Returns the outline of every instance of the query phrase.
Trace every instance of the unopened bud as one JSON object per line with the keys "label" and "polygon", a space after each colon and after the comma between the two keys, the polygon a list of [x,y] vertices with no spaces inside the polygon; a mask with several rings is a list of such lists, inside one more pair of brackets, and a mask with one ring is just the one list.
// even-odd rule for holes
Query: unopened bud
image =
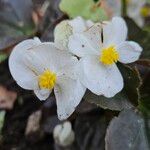
{"label": "unopened bud", "polygon": [[54,138],[56,143],[61,146],[65,147],[71,145],[73,142],[75,138],[74,131],[72,129],[71,123],[67,121],[68,122],[64,122],[63,124],[58,125],[54,128],[53,135]]}

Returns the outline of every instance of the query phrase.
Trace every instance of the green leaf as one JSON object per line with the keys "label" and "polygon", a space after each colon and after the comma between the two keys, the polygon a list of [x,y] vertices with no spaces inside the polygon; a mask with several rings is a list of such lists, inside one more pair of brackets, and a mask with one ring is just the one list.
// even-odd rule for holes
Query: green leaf
{"label": "green leaf", "polygon": [[1,54],[0,52],[0,63],[6,59],[7,57],[7,55],[5,54]]}
{"label": "green leaf", "polygon": [[1,135],[1,131],[3,127],[4,123],[5,115],[5,111],[0,111],[0,133]]}
{"label": "green leaf", "polygon": [[107,109],[121,111],[121,110],[133,107],[133,105],[136,106],[138,105],[139,95],[139,88],[141,84],[141,80],[138,73],[136,69],[130,67],[122,64],[118,64],[118,66],[120,70],[124,80],[124,88],[121,92],[117,94],[113,97],[111,98],[107,98],[103,96],[98,96],[94,94],[93,94],[89,91],[87,91],[84,97],[84,99],[101,107],[105,109]]}
{"label": "green leaf", "polygon": [[108,109],[113,110],[120,111],[126,108],[131,108],[132,106],[133,105],[129,102],[128,98],[123,92],[119,93],[113,97],[111,98],[107,98],[103,96],[98,96],[94,94],[89,91],[87,91],[84,97],[84,99],[91,103],[93,103],[100,107],[104,109]]}
{"label": "green leaf", "polygon": [[61,0],[61,2],[59,6],[60,6],[61,11],[62,11],[67,14],[70,18],[74,18],[78,16],[80,16],[84,18],[85,19],[89,19],[95,22],[102,21],[107,19],[107,16],[104,10],[105,9],[103,9],[99,6],[99,2],[94,2],[94,0]]}
{"label": "green leaf", "polygon": [[144,121],[143,116],[136,111],[129,109],[130,110],[125,110],[120,113],[118,117],[113,118],[107,130],[106,136],[105,139],[106,147],[105,145],[106,150],[149,150],[148,140],[147,136],[145,132],[145,125]]}
{"label": "green leaf", "polygon": [[138,105],[138,103],[140,96],[139,89],[141,85],[142,81],[138,71],[135,67],[133,68],[130,67],[126,65],[124,65],[120,63],[119,62],[118,66],[121,73],[123,77],[124,81],[124,90],[126,95],[131,103],[136,106]]}
{"label": "green leaf", "polygon": [[137,26],[135,22],[131,19],[129,18],[125,18],[126,22],[128,26],[128,39],[131,40],[138,42],[143,48],[143,52],[142,53],[141,58],[146,58],[150,59],[150,43],[149,45],[150,41],[150,33],[141,29],[141,28]]}
{"label": "green leaf", "polygon": [[150,60],[142,60],[137,62],[137,67],[138,67],[142,77],[143,83],[140,89],[140,94],[141,96],[139,102],[139,109],[146,115],[150,117]]}

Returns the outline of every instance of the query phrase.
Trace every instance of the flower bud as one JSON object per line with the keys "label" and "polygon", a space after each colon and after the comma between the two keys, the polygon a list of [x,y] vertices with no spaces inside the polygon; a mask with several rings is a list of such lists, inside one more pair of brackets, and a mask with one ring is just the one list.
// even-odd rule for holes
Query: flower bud
{"label": "flower bud", "polygon": [[54,128],[53,135],[55,142],[59,145],[64,147],[68,146],[72,144],[75,138],[74,131],[72,129],[71,123],[67,121],[68,122],[64,122],[63,124],[58,125]]}

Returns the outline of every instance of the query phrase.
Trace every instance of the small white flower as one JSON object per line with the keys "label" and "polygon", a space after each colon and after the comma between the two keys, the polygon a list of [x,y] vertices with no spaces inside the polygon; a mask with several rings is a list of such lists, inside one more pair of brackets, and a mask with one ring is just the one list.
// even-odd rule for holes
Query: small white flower
{"label": "small white flower", "polygon": [[75,19],[69,20],[65,20],[60,23],[55,27],[54,34],[54,42],[56,46],[60,49],[64,50],[68,50],[68,43],[69,37],[75,33],[80,33],[86,30],[94,24],[93,22],[89,20],[85,21],[82,17],[76,17]]}
{"label": "small white flower", "polygon": [[84,94],[86,89],[80,83],[77,79],[75,72],[76,64],[77,66],[78,61],[75,57],[70,54],[55,47],[54,43],[47,42],[41,43],[39,38],[32,39],[26,40],[18,44],[13,50],[10,56],[9,61],[9,66],[11,74],[18,84],[20,86],[25,89],[29,90],[33,90],[36,95],[40,100],[44,100],[48,98],[53,88],[54,88],[55,98],[56,96],[57,110],[59,120],[65,119],[71,115],[81,100]]}
{"label": "small white flower", "polygon": [[63,124],[58,125],[54,128],[53,135],[54,138],[56,143],[63,147],[71,145],[74,141],[75,137],[74,132],[72,129],[71,123],[67,121],[68,122],[64,122]]}
{"label": "small white flower", "polygon": [[[86,87],[94,93],[98,95],[103,95],[107,97],[112,97],[123,89],[123,79],[121,74],[116,65],[117,60],[118,61],[124,63],[130,63],[136,61],[139,57],[141,53],[142,49],[138,44],[132,41],[125,41],[127,37],[127,27],[125,22],[122,18],[118,17],[114,17],[111,22],[108,23],[104,25],[99,24],[96,24],[88,30],[81,34],[75,34],[70,37],[69,42],[69,49],[71,52],[79,57],[81,57],[80,61],[79,70],[79,76],[80,80],[83,84]],[[103,35],[103,41],[102,38],[102,33]]]}
{"label": "small white flower", "polygon": [[[146,0],[126,0],[127,6],[127,14],[130,18],[134,19],[136,23],[140,26],[143,26],[144,24],[144,20],[143,16],[144,18],[142,11],[143,13],[143,8],[146,3]],[[105,2],[108,7],[109,7],[109,11],[110,11],[112,16],[121,16],[121,0],[106,0]],[[149,9],[146,10],[149,11],[149,13],[147,11],[147,15],[148,14],[150,14],[150,12]]]}
{"label": "small white flower", "polygon": [[146,0],[127,0],[127,12],[128,16],[135,20],[135,21],[139,26],[143,26],[144,24],[144,16],[141,15],[143,15],[142,12],[143,9],[145,4],[146,4]]}

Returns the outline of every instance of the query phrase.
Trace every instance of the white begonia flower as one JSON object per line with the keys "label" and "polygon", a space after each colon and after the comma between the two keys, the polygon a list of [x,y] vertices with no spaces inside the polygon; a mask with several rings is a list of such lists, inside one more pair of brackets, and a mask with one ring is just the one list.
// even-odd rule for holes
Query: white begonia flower
{"label": "white begonia flower", "polygon": [[[139,26],[143,26],[144,24],[144,18],[142,17],[145,17],[145,14],[150,15],[150,9],[146,8],[148,9],[144,8],[145,3],[146,5],[146,0],[126,0],[127,6],[127,15],[134,20],[135,20],[135,21]],[[104,1],[108,7],[107,10],[108,8],[111,13],[112,17],[115,16],[121,16],[121,0],[107,0],[105,1]]]}
{"label": "white begonia flower", "polygon": [[41,43],[39,38],[32,39],[26,40],[18,44],[13,50],[10,56],[9,61],[9,65],[10,71],[13,77],[16,81],[18,85],[25,89],[33,90],[36,95],[40,100],[44,100],[48,98],[53,88],[54,88],[55,98],[56,96],[57,110],[58,118],[61,120],[65,119],[71,115],[81,100],[85,92],[86,88],[82,86],[77,78],[75,71],[78,60],[73,56],[65,51],[60,50],[55,47],[54,43],[47,42]]}
{"label": "white begonia flower", "polygon": [[55,127],[53,132],[53,136],[54,138],[56,143],[61,146],[65,147],[70,145],[74,142],[75,136],[74,131],[72,129],[71,123],[67,121],[67,122],[62,123],[64,124],[56,125],[56,127]]}
{"label": "white begonia flower", "polygon": [[80,33],[86,30],[91,27],[94,23],[92,21],[88,20],[87,21],[85,20],[81,17],[76,17],[75,19],[69,20],[65,20],[61,22],[55,27],[54,34],[54,42],[56,46],[60,49],[64,50],[68,50],[68,45],[69,37],[74,34],[76,33]]}
{"label": "white begonia flower", "polygon": [[146,5],[146,0],[127,0],[127,12],[128,16],[135,20],[135,21],[139,26],[143,26],[144,24],[144,19],[145,15],[144,17],[142,11],[143,10],[145,3]]}
{"label": "white begonia flower", "polygon": [[[100,24],[96,24],[88,30],[81,34],[75,34],[70,37],[69,42],[69,50],[74,54],[80,57],[79,70],[79,76],[80,80],[83,84],[86,87],[94,93],[98,95],[103,95],[106,97],[112,97],[123,89],[123,79],[121,74],[116,65],[117,60],[118,61],[124,63],[130,63],[136,61],[139,57],[141,53],[142,49],[138,44],[132,41],[125,41],[127,36],[127,27],[125,22],[122,18],[118,17],[114,17],[111,22],[108,23],[104,25]],[[103,42],[102,39],[102,34],[103,36]]]}

